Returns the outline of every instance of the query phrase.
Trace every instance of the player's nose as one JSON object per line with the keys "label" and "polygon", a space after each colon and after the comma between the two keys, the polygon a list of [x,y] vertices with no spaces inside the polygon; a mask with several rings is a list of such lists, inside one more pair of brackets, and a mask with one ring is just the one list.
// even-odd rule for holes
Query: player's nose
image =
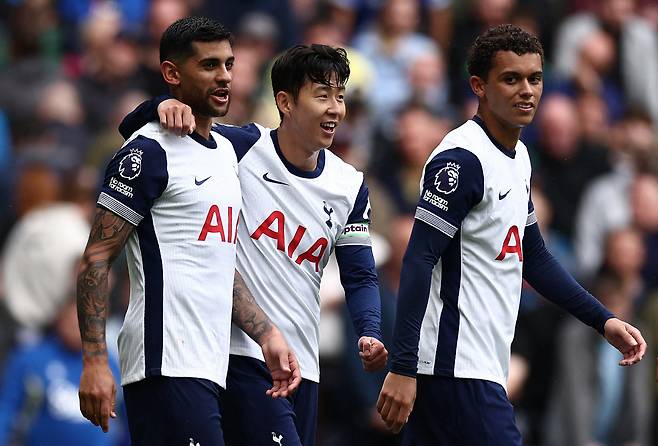
{"label": "player's nose", "polygon": [[344,103],[337,98],[332,98],[330,101],[328,110],[326,111],[333,117],[337,117],[342,119],[345,114],[345,108]]}
{"label": "player's nose", "polygon": [[224,69],[217,70],[215,77],[216,82],[220,85],[225,85],[231,82],[232,80],[232,72],[226,69],[227,68],[222,68]]}
{"label": "player's nose", "polygon": [[519,92],[521,96],[525,97],[532,96],[534,93],[531,85],[528,79],[525,79],[520,82],[520,90]]}

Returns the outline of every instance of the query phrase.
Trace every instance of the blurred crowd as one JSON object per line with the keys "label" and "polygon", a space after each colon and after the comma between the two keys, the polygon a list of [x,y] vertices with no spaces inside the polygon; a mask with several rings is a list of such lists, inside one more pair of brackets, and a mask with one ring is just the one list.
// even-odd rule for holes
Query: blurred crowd
{"label": "blurred crowd", "polygon": [[[447,132],[475,114],[476,102],[468,87],[465,63],[468,47],[477,34],[493,25],[512,22],[539,36],[545,48],[544,95],[534,123],[521,133],[533,160],[532,195],[541,230],[552,253],[615,314],[640,326],[650,346],[649,357],[633,368],[617,367],[619,356],[599,335],[551,305],[529,288],[523,290],[507,388],[527,445],[658,445],[656,429],[658,395],[653,361],[658,343],[658,1],[650,0],[6,0],[0,2],[0,389],[0,445],[127,445],[121,413],[107,436],[81,417],[78,408],[77,387],[81,366],[74,298],[75,265],[84,247],[104,167],[123,141],[116,128],[123,117],[144,99],[166,92],[159,70],[158,44],[163,30],[176,19],[193,14],[216,17],[235,34],[231,109],[221,121],[238,125],[253,121],[275,128],[279,120],[269,82],[269,67],[279,51],[297,43],[323,43],[347,48],[352,70],[346,98],[349,112],[330,149],[366,173],[373,211],[374,250],[380,277],[384,342],[390,343],[402,258],[411,229],[422,169],[429,154]],[[400,439],[387,433],[374,408],[383,374],[364,374],[357,355],[356,336],[347,319],[337,269],[330,264],[323,277],[319,446],[397,445]],[[114,340],[128,302],[126,261],[119,261],[112,272],[109,337]]]}

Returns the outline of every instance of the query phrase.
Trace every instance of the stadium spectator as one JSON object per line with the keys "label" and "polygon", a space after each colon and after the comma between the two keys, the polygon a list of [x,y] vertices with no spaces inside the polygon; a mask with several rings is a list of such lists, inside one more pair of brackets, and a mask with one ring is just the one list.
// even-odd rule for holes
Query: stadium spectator
{"label": "stadium spectator", "polygon": [[141,85],[139,74],[139,47],[135,36],[125,32],[121,29],[122,19],[118,11],[109,3],[105,3],[103,7],[97,8],[83,26],[82,31],[83,52],[81,58],[80,74],[76,81],[86,118],[86,126],[92,134],[98,133],[109,124],[110,113],[118,98],[128,91],[139,89]]}
{"label": "stadium spectator", "polygon": [[386,145],[382,144],[373,162],[373,169],[390,198],[396,206],[399,213],[409,213],[413,211],[417,198],[417,190],[422,168],[429,154],[450,129],[451,122],[440,118],[424,105],[420,103],[411,102],[401,109],[396,122],[394,143]]}
{"label": "stadium spectator", "polygon": [[165,94],[168,90],[160,72],[159,45],[160,39],[163,33],[169,25],[177,20],[190,15],[190,2],[183,0],[152,0],[149,5],[147,21],[142,32],[142,40],[140,56],[139,76],[142,89],[147,92],[147,96],[155,96]]}
{"label": "stadium spectator", "polygon": [[641,174],[636,177],[631,188],[630,199],[631,207],[632,223],[643,233],[643,240],[647,255],[643,275],[645,281],[648,288],[654,290],[658,290],[658,179],[655,174]]}
{"label": "stadium spectator", "polygon": [[[575,320],[567,320],[557,334],[557,367],[550,406],[545,427],[545,445],[552,446],[597,444],[602,446],[625,445],[642,445],[649,444],[653,397],[646,389],[653,371],[653,362],[644,361],[631,368],[621,368],[616,365],[617,351],[600,337]],[[595,291],[603,304],[624,320],[635,320],[637,316],[634,309],[635,297],[632,290],[627,289],[620,277],[603,274],[596,279]],[[610,257],[628,257],[628,252],[618,253],[609,252]]]}
{"label": "stadium spectator", "polygon": [[584,279],[590,279],[595,275],[602,262],[605,236],[611,231],[631,224],[632,220],[630,199],[631,187],[636,176],[644,172],[650,172],[655,169],[658,153],[658,137],[652,130],[650,118],[644,113],[629,111],[622,120],[616,123],[611,130],[608,145],[611,150],[613,166],[612,171],[590,181],[582,195],[581,203],[577,211],[574,229],[574,251],[577,259],[579,275]]}
{"label": "stadium spectator", "polygon": [[610,167],[609,154],[605,147],[591,147],[584,142],[574,100],[566,96],[554,94],[544,98],[541,109],[538,113],[538,126],[539,132],[538,145],[535,149],[536,157],[532,160],[535,167],[534,181],[539,182],[554,210],[553,228],[571,241],[576,211],[585,187],[592,179],[609,171]]}
{"label": "stadium spectator", "polygon": [[408,101],[412,98],[413,91],[409,83],[409,69],[418,58],[441,51],[433,41],[417,31],[420,18],[418,2],[414,0],[386,0],[380,7],[376,24],[354,37],[353,45],[371,62],[377,75],[373,80],[373,84],[367,92],[367,104],[374,119],[384,132],[393,127],[395,119],[395,113]]}
{"label": "stadium spectator", "polygon": [[[44,330],[43,338],[38,338],[16,347],[7,362],[0,389],[0,444],[7,445],[19,444],[30,446],[50,444],[107,446],[125,444],[125,420],[112,423],[114,428],[111,436],[103,434],[88,423],[79,411],[77,389],[81,371],[81,344],[77,321],[73,285],[75,267],[84,249],[89,225],[77,206],[69,204],[55,204],[33,211],[20,220],[10,237],[3,263],[3,271],[8,293],[10,309],[21,325]],[[110,366],[114,374],[118,374],[118,365],[115,357],[110,357]],[[41,223],[45,220],[51,223],[47,226]],[[119,398],[117,408],[123,406]]]}
{"label": "stadium spectator", "polygon": [[658,95],[646,93],[658,90],[658,32],[652,24],[636,14],[636,0],[601,0],[596,3],[592,11],[585,12],[568,17],[559,27],[556,38],[554,58],[555,68],[558,75],[567,79],[576,76],[578,68],[578,55],[583,45],[588,42],[588,38],[598,31],[604,31],[616,45],[614,66],[617,70],[612,73],[617,83],[622,86],[626,106],[639,106],[647,110],[652,118],[654,129],[658,128]]}

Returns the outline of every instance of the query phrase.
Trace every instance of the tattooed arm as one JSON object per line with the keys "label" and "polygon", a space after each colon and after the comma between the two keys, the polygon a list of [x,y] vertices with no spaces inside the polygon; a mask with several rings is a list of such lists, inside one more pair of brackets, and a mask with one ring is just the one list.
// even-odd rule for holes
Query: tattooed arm
{"label": "tattooed arm", "polygon": [[301,373],[293,351],[291,350],[282,334],[260,307],[248,289],[241,275],[236,270],[233,289],[233,298],[232,321],[236,325],[261,346],[265,361],[272,375],[273,385],[266,393],[274,398],[281,397],[286,397],[296,390],[301,381]]}
{"label": "tattooed arm", "polygon": [[239,272],[236,271],[234,276],[233,295],[232,322],[240,328],[255,341],[261,346],[263,338],[272,331],[275,327],[272,322],[256,302]]}
{"label": "tattooed arm", "polygon": [[114,410],[116,387],[108,363],[108,357],[105,333],[108,310],[108,275],[111,264],[122,249],[134,226],[115,214],[102,208],[97,208],[89,239],[79,268],[77,280],[77,311],[83,351],[83,370],[80,381],[79,399],[82,414],[95,425],[100,425],[105,433],[109,428],[109,416],[116,417]]}

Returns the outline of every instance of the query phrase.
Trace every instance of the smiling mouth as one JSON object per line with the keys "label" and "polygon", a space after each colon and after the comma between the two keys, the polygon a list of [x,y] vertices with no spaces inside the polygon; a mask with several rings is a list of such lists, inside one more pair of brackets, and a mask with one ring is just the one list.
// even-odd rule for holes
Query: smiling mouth
{"label": "smiling mouth", "polygon": [[214,91],[211,93],[211,97],[215,99],[219,102],[224,103],[228,101],[229,97],[229,89],[225,88],[221,88],[223,89],[218,89]]}
{"label": "smiling mouth", "polygon": [[337,128],[337,123],[335,122],[324,122],[326,123],[321,123],[320,125],[322,129],[330,133],[334,133],[336,128]]}
{"label": "smiling mouth", "polygon": [[529,111],[533,109],[534,109],[534,105],[530,103],[523,103],[519,104],[515,104],[515,106],[514,107],[524,111]]}

